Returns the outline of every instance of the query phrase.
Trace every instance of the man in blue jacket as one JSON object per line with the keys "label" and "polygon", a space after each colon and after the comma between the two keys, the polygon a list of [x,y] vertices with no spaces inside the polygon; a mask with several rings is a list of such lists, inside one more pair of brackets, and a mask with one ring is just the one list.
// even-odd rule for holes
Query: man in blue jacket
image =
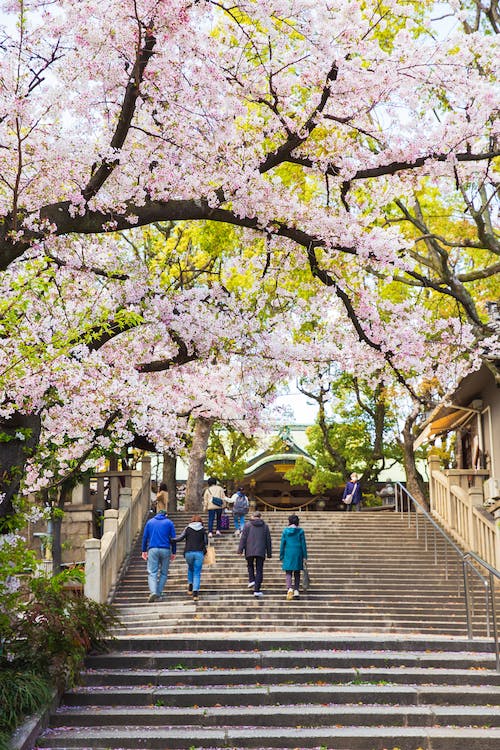
{"label": "man in blue jacket", "polygon": [[174,560],[176,555],[176,542],[172,540],[176,535],[174,524],[167,516],[165,511],[160,511],[145,524],[142,542],[142,558],[147,561],[148,583],[150,593],[148,601],[153,602],[160,598],[167,580],[170,562]]}

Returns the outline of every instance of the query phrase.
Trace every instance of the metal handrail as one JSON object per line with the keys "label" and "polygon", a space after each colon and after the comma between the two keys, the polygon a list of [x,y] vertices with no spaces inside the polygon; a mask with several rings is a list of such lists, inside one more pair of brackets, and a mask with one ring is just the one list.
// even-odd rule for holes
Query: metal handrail
{"label": "metal handrail", "polygon": [[[471,612],[471,598],[469,593],[468,576],[468,571],[472,571],[480,580],[485,590],[487,637],[490,637],[490,611],[488,599],[488,592],[491,603],[491,614],[496,660],[496,669],[500,672],[500,654],[497,629],[497,623],[495,603],[495,590],[493,577],[500,579],[500,572],[480,557],[474,552],[464,552],[452,539],[449,535],[435,520],[430,514],[426,507],[416,500],[402,483],[395,482],[395,511],[404,514],[402,499],[404,493],[418,511],[415,515],[416,538],[419,539],[419,514],[423,515],[426,521],[430,523],[434,530],[434,551],[435,565],[437,561],[436,531],[443,537],[446,543],[445,548],[445,575],[448,580],[448,570],[447,551],[450,546],[461,560],[464,584],[464,599],[468,639],[473,640]],[[473,561],[488,571],[488,579],[474,566]],[[410,501],[407,505],[408,517],[408,527],[411,527]],[[427,526],[424,524],[425,538],[425,548],[428,552]],[[399,500],[401,495],[401,504]]]}
{"label": "metal handrail", "polygon": [[[471,570],[477,571],[471,560],[480,565],[488,571],[488,586],[490,597],[491,613],[491,617],[495,647],[496,659],[496,668],[500,672],[500,645],[498,637],[497,619],[496,614],[495,587],[494,577],[500,580],[500,571],[492,566],[475,553],[470,551],[465,554],[464,561],[464,565],[467,564]],[[490,621],[488,605],[488,589],[486,595],[486,611],[488,635],[490,635],[489,621]]]}

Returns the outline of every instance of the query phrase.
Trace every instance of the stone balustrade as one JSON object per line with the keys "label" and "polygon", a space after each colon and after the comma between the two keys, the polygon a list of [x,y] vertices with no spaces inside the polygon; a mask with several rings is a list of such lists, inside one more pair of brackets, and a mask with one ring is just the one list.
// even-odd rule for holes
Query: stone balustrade
{"label": "stone balustrade", "polygon": [[431,455],[429,459],[430,494],[431,512],[451,536],[465,549],[474,552],[495,568],[500,569],[500,524],[484,508],[483,482],[490,474],[485,470],[441,470],[438,456]]}
{"label": "stone balustrade", "polygon": [[150,483],[150,459],[142,459],[142,472],[130,472],[130,481],[119,487],[118,508],[110,508],[104,511],[103,531],[101,539],[92,538],[85,541],[85,596],[101,603],[108,601],[116,583],[118,575],[137,535],[141,530],[151,502]]}

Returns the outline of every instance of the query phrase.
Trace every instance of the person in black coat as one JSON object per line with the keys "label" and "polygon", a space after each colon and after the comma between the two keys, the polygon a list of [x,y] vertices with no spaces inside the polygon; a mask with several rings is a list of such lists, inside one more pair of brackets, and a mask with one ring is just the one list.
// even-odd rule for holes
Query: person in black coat
{"label": "person in black coat", "polygon": [[262,520],[260,511],[254,511],[250,520],[245,525],[241,534],[238,549],[238,554],[245,554],[247,563],[249,580],[248,587],[254,589],[254,597],[262,597],[261,587],[263,579],[263,569],[265,557],[272,558],[272,547],[270,531],[268,525]]}
{"label": "person in black coat", "polygon": [[206,552],[208,540],[201,516],[194,514],[190,523],[184,530],[180,536],[175,539],[175,543],[185,540],[184,556],[188,568],[187,572],[188,584],[188,593],[197,599],[200,586],[201,573]]}

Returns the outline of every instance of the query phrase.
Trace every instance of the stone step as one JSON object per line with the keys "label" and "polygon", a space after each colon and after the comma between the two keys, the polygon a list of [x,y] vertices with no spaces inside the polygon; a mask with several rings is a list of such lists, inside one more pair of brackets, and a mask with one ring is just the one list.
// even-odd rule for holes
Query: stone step
{"label": "stone step", "polygon": [[[225,641],[219,643],[219,649],[214,651],[204,648],[198,652],[177,649],[173,641],[169,650],[155,650],[154,643],[151,650],[143,650],[138,640],[132,653],[129,649],[110,653],[96,654],[89,658],[88,663],[92,670],[91,675],[98,669],[127,670],[150,669],[161,670],[177,668],[176,673],[188,669],[239,669],[243,668],[264,669],[288,668],[294,670],[307,667],[311,669],[342,668],[352,668],[369,669],[385,667],[432,669],[461,670],[479,674],[488,672],[488,677],[496,679],[500,674],[494,671],[495,665],[494,654],[485,652],[452,652],[436,650],[417,651],[385,649],[381,651],[358,649],[356,643],[348,650],[319,649],[309,646],[306,651],[294,648],[270,650],[229,650]],[[221,646],[228,648],[222,651]]]}
{"label": "stone step", "polygon": [[[500,708],[491,706],[488,710],[475,706],[426,706],[332,705],[312,706],[305,704],[281,706],[278,713],[274,706],[260,706],[257,713],[254,706],[201,708],[176,708],[157,705],[143,708],[117,707],[99,709],[99,723],[101,727],[119,727],[124,725],[162,727],[166,724],[173,726],[214,727],[232,727],[240,725],[253,725],[257,727],[282,726],[295,727],[300,720],[301,727],[344,726],[366,726],[391,725],[395,727],[410,726],[466,726],[471,725],[480,726],[486,723],[492,727],[500,727]],[[80,707],[73,709],[64,708],[52,716],[50,727],[92,726],[95,722],[95,707]]]}
{"label": "stone step", "polygon": [[[355,668],[347,664],[345,669],[338,667],[334,669],[325,667],[302,669],[259,668],[258,677],[259,684],[283,684],[293,682],[302,685],[322,682],[335,684],[360,683],[380,684],[385,683],[402,684],[407,682],[417,686],[421,684],[476,685],[487,684],[500,686],[499,674],[486,668],[478,669],[440,669],[436,667],[400,667],[396,669],[368,668]],[[224,669],[219,666],[215,674],[202,667],[197,670],[180,665],[173,669],[165,666],[158,666],[154,668],[139,667],[119,668],[114,665],[105,669],[95,669],[83,676],[82,685],[86,687],[97,686],[136,686],[146,683],[158,687],[171,683],[195,686],[223,684],[227,685],[250,684],[255,678],[255,668],[242,668]]]}
{"label": "stone step", "polygon": [[[348,622],[350,618],[355,617],[358,624],[380,620],[405,622],[410,621],[423,623],[427,622],[429,626],[449,621],[451,625],[463,627],[466,619],[462,613],[453,614],[447,613],[447,620],[441,616],[423,611],[419,612],[408,610],[393,610],[387,607],[383,610],[359,611],[354,608],[339,608],[338,610],[300,611],[290,604],[289,611],[282,613],[279,609],[271,610],[262,607],[256,618],[258,622],[263,619],[294,623],[302,621],[306,623],[313,621],[319,625],[344,621]],[[148,623],[166,621],[185,616],[188,620],[207,620],[211,618],[214,622],[225,621],[232,621],[241,622],[244,617],[253,615],[248,609],[242,608],[241,612],[234,613],[226,612],[222,609],[207,608],[204,610],[200,609],[201,605],[189,605],[184,606],[173,606],[163,611],[159,609],[149,613],[146,618],[144,610],[141,614],[121,614],[121,627],[125,626],[129,627],[140,626]],[[476,624],[477,628],[482,624],[483,620],[479,620]]]}
{"label": "stone step", "polygon": [[[173,607],[183,608],[196,605],[198,610],[223,611],[230,614],[235,611],[240,616],[247,612],[254,612],[257,605],[268,613],[275,612],[282,614],[293,612],[317,614],[321,612],[330,613],[342,610],[359,612],[372,611],[382,608],[392,611],[433,613],[439,616],[434,602],[423,602],[418,600],[404,601],[382,601],[375,599],[360,603],[359,598],[353,596],[349,598],[343,595],[313,598],[307,593],[301,591],[299,596],[288,601],[283,590],[276,592],[271,591],[266,587],[263,591],[263,595],[257,602],[252,589],[249,593],[221,596],[217,592],[200,590],[198,599],[194,599],[183,592],[168,591],[156,602],[146,602],[147,593],[134,604],[130,602],[117,608],[122,613],[136,614],[140,616],[146,604],[154,605],[153,609],[167,611]],[[441,599],[439,603],[446,608],[446,613],[466,614],[462,600]]]}
{"label": "stone step", "polygon": [[[347,609],[378,609],[382,608],[423,611],[445,606],[447,612],[464,613],[464,606],[462,600],[446,596],[437,598],[431,602],[424,603],[417,597],[409,597],[407,601],[395,597],[382,599],[374,597],[367,599],[361,604],[357,595],[342,593],[336,596],[313,595],[311,591],[305,592],[301,591],[298,598],[287,600],[284,591],[274,592],[266,588],[263,602],[268,610],[283,612],[291,609],[301,611],[317,612],[338,610],[339,607]],[[147,601],[148,591],[115,604],[115,608],[122,614],[142,614],[147,604],[154,604],[157,609],[165,605],[169,607],[183,607],[196,601],[184,593],[168,589],[161,600],[151,603]],[[206,590],[201,588],[197,605],[200,609],[223,607],[227,610],[236,607],[250,608],[255,600],[252,593],[245,595],[238,594],[223,596],[212,590]]]}
{"label": "stone step", "polygon": [[[327,634],[337,632],[346,632],[350,629],[352,633],[369,635],[375,630],[381,633],[400,635],[406,634],[413,635],[416,629],[415,622],[406,626],[398,623],[383,625],[376,623],[356,626],[352,628],[348,628],[348,623],[340,623],[337,627],[333,625],[327,626],[318,626],[313,624],[306,626],[302,622],[286,624],[290,632],[322,633]],[[202,636],[210,632],[210,623],[191,625],[182,621],[172,625],[168,624],[140,628],[136,629],[139,636],[162,637],[166,635],[181,635],[187,633],[191,636],[197,635]],[[255,625],[229,622],[218,624],[221,634],[229,633],[250,634],[255,632]],[[420,633],[434,635],[463,635],[464,627],[448,628],[444,625],[443,627],[420,627]],[[280,633],[285,624],[274,622],[257,623],[271,634]],[[127,635],[131,630],[124,628],[115,631],[115,635],[122,636]]]}
{"label": "stone step", "polygon": [[[300,599],[290,602],[282,598],[283,607],[279,601],[273,605],[272,600],[263,596],[259,599],[252,597],[249,604],[238,607],[225,606],[221,603],[212,605],[209,601],[202,601],[203,593],[197,601],[190,600],[185,602],[168,599],[150,604],[145,602],[143,606],[121,613],[125,621],[142,623],[147,618],[165,619],[173,616],[186,615],[195,615],[199,618],[206,617],[241,620],[246,616],[259,619],[283,618],[287,620],[295,620],[299,618],[308,620],[313,619],[318,622],[341,619],[354,615],[359,622],[387,617],[389,619],[408,619],[412,617],[417,621],[427,620],[428,624],[450,620],[450,625],[465,621],[465,615],[463,611],[436,612],[429,607],[425,608],[388,606],[382,608],[347,605],[342,603],[310,609],[299,605]],[[485,617],[476,616],[476,624],[483,622]]]}
{"label": "stone step", "polygon": [[139,727],[129,726],[125,729],[85,728],[81,731],[71,730],[53,730],[38,741],[38,747],[65,748],[83,748],[95,750],[108,750],[112,748],[125,748],[129,750],[165,748],[180,750],[196,748],[219,748],[271,750],[271,748],[326,748],[335,742],[335,750],[386,750],[395,746],[400,750],[420,750],[424,747],[434,750],[458,750],[463,747],[469,750],[497,750],[500,739],[500,730],[465,727],[337,727],[318,727],[311,729],[302,727],[264,728],[253,727],[237,728],[201,728]]}
{"label": "stone step", "polygon": [[[466,638],[453,636],[444,638],[440,636],[417,635],[401,637],[373,634],[361,637],[353,634],[336,634],[330,637],[323,635],[316,637],[312,634],[302,634],[298,641],[296,635],[283,630],[279,635],[270,635],[264,632],[258,631],[251,636],[233,638],[227,635],[223,638],[210,633],[201,638],[165,637],[157,641],[135,637],[122,637],[114,639],[107,644],[113,653],[132,652],[181,652],[186,654],[215,652],[220,653],[231,652],[274,653],[285,654],[299,650],[305,653],[320,651],[325,653],[358,652],[366,653],[368,660],[381,651],[389,657],[393,654],[421,654],[423,659],[427,655],[448,655],[451,660],[456,655],[482,659],[489,654],[494,665],[494,645],[491,639],[481,638],[470,640]],[[90,655],[90,660],[99,655]]]}
{"label": "stone step", "polygon": [[[381,621],[376,620],[358,624],[350,628],[347,620],[321,624],[301,620],[283,622],[263,619],[256,624],[266,629],[271,633],[281,632],[285,626],[293,633],[303,631],[313,634],[316,629],[318,633],[351,632],[357,634],[368,634],[376,630],[382,633],[398,635],[408,634],[412,636],[415,632],[415,623],[392,620]],[[210,620],[191,622],[183,618],[163,621],[133,627],[138,636],[154,635],[158,637],[170,634],[178,635],[187,631],[191,634],[207,634],[210,630]],[[465,628],[460,622],[454,628],[445,624],[440,625],[435,623],[429,626],[421,625],[420,632],[424,634],[435,635],[442,635],[451,634],[459,636],[464,634]],[[221,634],[230,633],[250,633],[256,629],[249,624],[242,623],[235,620],[219,620],[215,622]],[[130,628],[124,627],[116,630],[113,634],[122,636],[128,634]]]}
{"label": "stone step", "polygon": [[145,706],[156,705],[177,707],[258,706],[267,706],[295,704],[370,704],[479,706],[487,704],[498,705],[500,690],[494,686],[474,685],[384,685],[365,683],[359,684],[293,685],[238,686],[232,685],[213,686],[210,691],[192,686],[178,686],[156,687],[151,685],[133,686],[108,686],[98,689],[94,686],[73,688],[64,695],[65,706]]}

